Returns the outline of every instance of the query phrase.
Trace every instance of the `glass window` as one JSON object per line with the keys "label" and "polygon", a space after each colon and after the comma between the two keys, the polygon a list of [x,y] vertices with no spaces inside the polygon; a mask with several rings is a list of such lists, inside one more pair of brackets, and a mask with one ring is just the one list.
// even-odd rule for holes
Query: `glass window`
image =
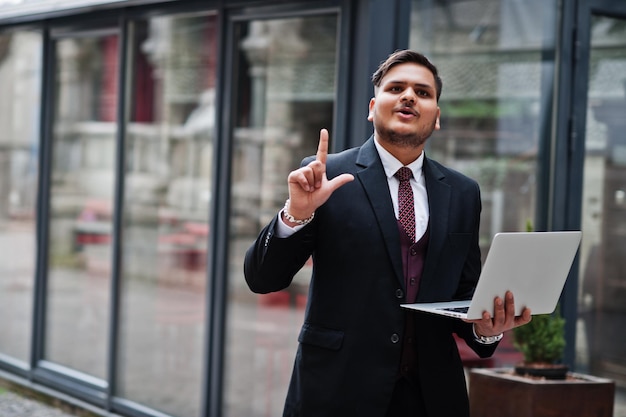
{"label": "glass window", "polygon": [[234,101],[232,140],[233,147],[232,195],[230,221],[230,263],[226,352],[224,416],[281,416],[297,345],[297,335],[302,324],[311,267],[300,270],[289,289],[266,295],[255,295],[247,288],[243,275],[243,255],[262,228],[283,206],[288,194],[286,178],[289,172],[298,167],[303,157],[315,154],[321,128],[332,128],[335,93],[336,51],[338,19],[336,15],[240,22],[235,27],[237,45],[234,85],[238,87]]}
{"label": "glass window", "polygon": [[[443,80],[443,90],[440,102],[442,128],[429,140],[426,152],[431,157],[476,179],[481,187],[483,205],[480,236],[483,257],[487,254],[492,235],[502,231],[525,231],[527,222],[535,219],[537,164],[538,151],[546,141],[550,141],[551,105],[553,84],[557,2],[553,0],[478,0],[435,2],[427,0],[413,0],[410,47],[426,54],[439,69]],[[517,354],[507,355],[511,345],[508,333],[491,364],[510,365],[521,358]]]}
{"label": "glass window", "polygon": [[122,294],[121,299],[118,395],[173,416],[188,417],[199,416],[201,403],[206,296],[208,224],[211,193],[215,106],[217,20],[215,14],[203,13],[155,17],[133,23],[130,53],[132,64],[129,107],[130,119],[127,125],[123,229]]}
{"label": "glass window", "polygon": [[2,90],[0,97],[0,315],[0,355],[6,355],[26,363],[29,359],[32,324],[33,286],[35,273],[36,239],[35,219],[39,164],[39,113],[41,98],[41,85],[42,65],[41,58],[42,38],[40,32],[24,31],[14,31],[0,34],[0,83]]}
{"label": "glass window", "polygon": [[109,321],[111,269],[111,240],[116,144],[118,35],[112,34],[98,36],[60,39],[55,42],[55,81],[50,206],[48,257],[48,273],[45,358],[49,360],[100,379],[106,379]]}
{"label": "glass window", "polygon": [[576,346],[576,364],[578,369],[616,380],[618,386],[626,384],[626,337],[621,330],[626,322],[626,137],[624,133],[626,126],[626,20],[602,16],[594,16],[591,20],[591,39],[585,143],[584,171],[582,205],[582,221],[583,239],[580,251],[579,283],[580,287],[578,334]]}

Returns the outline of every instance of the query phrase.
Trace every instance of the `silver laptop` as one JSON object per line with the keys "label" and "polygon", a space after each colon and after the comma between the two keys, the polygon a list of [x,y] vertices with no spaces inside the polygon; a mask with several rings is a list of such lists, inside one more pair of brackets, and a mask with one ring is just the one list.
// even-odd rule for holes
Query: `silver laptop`
{"label": "silver laptop", "polygon": [[494,299],[497,295],[503,298],[507,290],[511,290],[515,298],[515,314],[520,315],[524,307],[530,308],[533,315],[552,313],[555,309],[581,240],[582,233],[578,231],[560,231],[556,232],[527,232],[497,233],[494,237],[473,296],[472,300],[435,303],[402,304],[402,307],[410,309],[465,319],[480,319],[485,309],[493,315]]}

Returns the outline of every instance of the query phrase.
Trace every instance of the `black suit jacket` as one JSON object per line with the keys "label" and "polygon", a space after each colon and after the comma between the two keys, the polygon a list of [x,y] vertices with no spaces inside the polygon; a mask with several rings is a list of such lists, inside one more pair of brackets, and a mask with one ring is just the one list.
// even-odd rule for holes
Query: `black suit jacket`
{"label": "black suit jacket", "polygon": [[[244,267],[246,280],[252,291],[262,293],[277,291],[287,287],[309,256],[313,255],[313,269],[304,323],[299,336],[299,345],[285,407],[285,416],[336,416],[383,417],[387,410],[397,375],[401,352],[401,342],[405,313],[401,308],[405,294],[399,232],[384,170],[372,137],[363,146],[327,156],[327,178],[344,173],[353,173],[355,180],[338,189],[317,211],[313,222],[284,240],[274,236],[276,217],[262,231],[246,255]],[[481,205],[479,188],[476,182],[425,157],[424,170],[430,210],[430,239],[417,301],[429,302],[471,298],[480,272],[481,262],[478,238]],[[460,417],[469,415],[464,372],[452,333],[458,334],[482,357],[491,356],[496,346],[480,345],[474,341],[471,326],[463,321],[420,313],[415,316],[418,376],[428,417]]]}

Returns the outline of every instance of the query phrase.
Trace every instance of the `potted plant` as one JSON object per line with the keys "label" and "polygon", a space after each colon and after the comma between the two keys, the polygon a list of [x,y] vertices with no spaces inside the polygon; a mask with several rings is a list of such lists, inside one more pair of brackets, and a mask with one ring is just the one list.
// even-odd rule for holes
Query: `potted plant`
{"label": "potted plant", "polygon": [[564,326],[565,322],[560,313],[558,306],[553,314],[535,315],[529,324],[513,329],[513,344],[523,355],[524,361],[515,366],[516,374],[535,376],[550,379],[565,379],[570,368],[561,362],[565,346],[565,331]]}

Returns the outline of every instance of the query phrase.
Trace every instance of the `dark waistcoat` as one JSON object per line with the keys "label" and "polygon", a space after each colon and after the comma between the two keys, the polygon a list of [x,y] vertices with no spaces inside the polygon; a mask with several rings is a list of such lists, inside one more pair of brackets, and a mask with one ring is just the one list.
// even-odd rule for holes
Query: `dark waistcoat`
{"label": "dark waistcoat", "polygon": [[[429,231],[428,227],[423,236],[416,242],[412,242],[398,221],[401,239],[401,250],[405,283],[405,301],[408,303],[415,303],[418,292],[428,245]],[[415,334],[415,327],[413,318],[415,313],[405,309],[405,325],[403,339],[402,357],[399,366],[399,377],[406,377],[410,379],[417,378],[416,359],[415,338],[420,336]]]}

